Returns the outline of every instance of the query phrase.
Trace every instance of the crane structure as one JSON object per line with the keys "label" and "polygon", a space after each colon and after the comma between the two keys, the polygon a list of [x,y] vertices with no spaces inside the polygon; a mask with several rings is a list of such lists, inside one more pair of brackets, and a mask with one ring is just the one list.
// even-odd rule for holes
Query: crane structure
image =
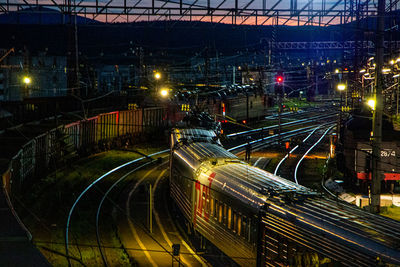
{"label": "crane structure", "polygon": [[0,60],[0,64],[10,53],[14,52],[14,48],[9,49],[3,56],[1,56]]}

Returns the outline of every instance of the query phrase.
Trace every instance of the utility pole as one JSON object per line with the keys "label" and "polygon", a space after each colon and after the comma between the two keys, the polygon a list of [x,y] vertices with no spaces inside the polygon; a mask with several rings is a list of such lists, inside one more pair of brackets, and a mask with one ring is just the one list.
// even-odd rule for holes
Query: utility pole
{"label": "utility pole", "polygon": [[385,4],[385,0],[378,0],[377,27],[376,50],[375,88],[374,92],[375,102],[375,108],[373,113],[372,132],[372,173],[371,196],[371,204],[370,211],[373,213],[379,213],[380,211],[381,176],[380,161],[380,156],[382,136],[382,123],[383,101],[382,93],[383,83],[383,76],[382,71],[383,67],[384,47],[384,22]]}

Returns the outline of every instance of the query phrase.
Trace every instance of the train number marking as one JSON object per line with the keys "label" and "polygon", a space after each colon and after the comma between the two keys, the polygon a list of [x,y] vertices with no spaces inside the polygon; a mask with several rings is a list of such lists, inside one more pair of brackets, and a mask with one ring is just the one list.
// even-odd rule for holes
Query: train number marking
{"label": "train number marking", "polygon": [[[208,178],[208,185],[204,184],[200,184],[200,182],[196,181],[195,187],[197,196],[198,196],[195,201],[194,209],[194,211],[195,209],[193,222],[196,226],[197,216],[202,217],[207,221],[209,220],[210,214],[210,207],[205,207],[205,205],[210,205],[211,194],[210,193],[212,183],[216,175],[216,173],[211,173]],[[204,217],[203,214],[203,210],[204,212]]]}

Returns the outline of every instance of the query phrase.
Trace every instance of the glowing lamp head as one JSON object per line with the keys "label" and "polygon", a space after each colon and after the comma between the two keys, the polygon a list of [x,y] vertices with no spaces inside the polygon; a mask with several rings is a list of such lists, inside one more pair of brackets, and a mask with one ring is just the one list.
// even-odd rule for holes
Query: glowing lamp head
{"label": "glowing lamp head", "polygon": [[161,73],[157,72],[154,74],[155,79],[157,79],[157,80],[161,78]]}
{"label": "glowing lamp head", "polygon": [[167,97],[169,93],[167,89],[163,89],[160,91],[160,95],[163,97]]}
{"label": "glowing lamp head", "polygon": [[375,105],[376,103],[374,99],[370,99],[367,101],[367,105],[373,110],[375,110]]}
{"label": "glowing lamp head", "polygon": [[338,74],[339,73],[339,69],[335,69],[335,73]]}
{"label": "glowing lamp head", "polygon": [[29,85],[31,82],[31,78],[27,76],[26,75],[23,79],[23,83],[27,85]]}
{"label": "glowing lamp head", "polygon": [[346,89],[346,85],[344,84],[338,84],[337,89],[340,91],[344,91]]}

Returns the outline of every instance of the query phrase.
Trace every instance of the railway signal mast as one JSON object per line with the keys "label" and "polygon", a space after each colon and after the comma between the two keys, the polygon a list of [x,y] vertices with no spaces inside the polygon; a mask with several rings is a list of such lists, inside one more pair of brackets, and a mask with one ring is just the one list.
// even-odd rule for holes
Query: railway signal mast
{"label": "railway signal mast", "polygon": [[278,139],[279,145],[281,142],[281,123],[282,103],[282,99],[284,90],[283,86],[284,80],[283,72],[279,71],[275,77],[275,93],[277,97],[278,107]]}

